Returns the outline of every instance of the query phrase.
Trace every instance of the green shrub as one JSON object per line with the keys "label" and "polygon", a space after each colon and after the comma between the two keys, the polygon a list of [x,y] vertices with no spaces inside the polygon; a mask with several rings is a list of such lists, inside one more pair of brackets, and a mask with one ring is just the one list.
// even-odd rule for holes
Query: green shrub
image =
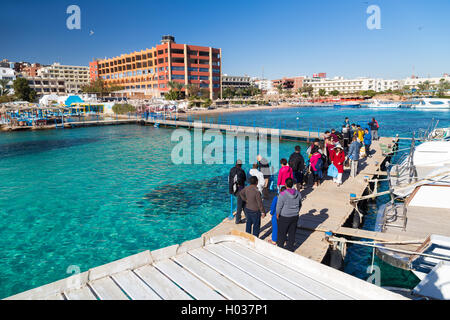
{"label": "green shrub", "polygon": [[136,110],[137,109],[133,106],[129,104],[115,104],[112,108],[112,109],[115,114],[119,114],[121,115],[126,114],[130,112],[135,112]]}

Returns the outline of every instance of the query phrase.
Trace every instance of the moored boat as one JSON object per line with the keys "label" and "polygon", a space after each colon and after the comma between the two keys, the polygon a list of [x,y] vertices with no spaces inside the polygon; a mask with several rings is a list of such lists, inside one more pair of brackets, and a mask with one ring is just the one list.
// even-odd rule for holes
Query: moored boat
{"label": "moored boat", "polygon": [[435,109],[450,110],[450,99],[440,98],[421,98],[418,104],[414,104],[412,108],[421,109]]}
{"label": "moored boat", "polygon": [[385,102],[378,100],[374,100],[372,103],[368,104],[368,107],[371,108],[399,108],[401,104],[396,102]]}

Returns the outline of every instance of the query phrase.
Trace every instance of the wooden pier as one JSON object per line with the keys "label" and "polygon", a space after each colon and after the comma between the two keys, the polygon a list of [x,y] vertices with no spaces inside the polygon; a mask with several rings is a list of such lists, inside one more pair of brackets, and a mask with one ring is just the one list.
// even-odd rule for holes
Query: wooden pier
{"label": "wooden pier", "polygon": [[146,125],[157,125],[165,127],[178,128],[185,128],[190,129],[199,128],[203,130],[211,129],[223,132],[227,132],[245,134],[263,134],[278,135],[283,140],[290,140],[309,141],[318,138],[323,139],[322,135],[318,132],[293,130],[277,128],[268,128],[247,126],[243,126],[228,124],[222,124],[203,122],[163,119],[149,119],[140,121]]}
{"label": "wooden pier", "polygon": [[[359,173],[355,178],[349,177],[349,169],[345,168],[343,179],[343,184],[339,187],[329,178],[318,187],[308,188],[301,191],[303,199],[295,242],[295,253],[321,263],[327,254],[330,245],[325,239],[325,232],[331,232],[335,234],[375,239],[379,241],[410,240],[411,239],[400,235],[392,236],[380,233],[347,228],[352,225],[354,216],[359,223],[360,217],[351,203],[351,193],[358,197],[363,195],[368,186],[367,179],[372,179],[383,172],[379,169],[386,157],[382,150],[381,144],[393,146],[397,141],[392,138],[380,138],[380,140],[372,142],[372,157],[360,160]],[[206,233],[205,237],[229,233],[233,228],[245,232],[245,224],[236,225],[233,220],[225,219],[222,223]],[[271,224],[271,216],[269,212],[262,221],[260,239],[270,239],[272,229]],[[263,201],[265,208],[269,211],[271,199]]]}
{"label": "wooden pier", "polygon": [[103,120],[76,121],[73,121],[61,123],[47,125],[31,126],[3,126],[0,131],[16,131],[39,130],[47,130],[54,129],[73,128],[81,127],[98,126],[115,125],[128,124],[135,124],[140,122],[141,118],[132,117],[130,118],[123,118]]}

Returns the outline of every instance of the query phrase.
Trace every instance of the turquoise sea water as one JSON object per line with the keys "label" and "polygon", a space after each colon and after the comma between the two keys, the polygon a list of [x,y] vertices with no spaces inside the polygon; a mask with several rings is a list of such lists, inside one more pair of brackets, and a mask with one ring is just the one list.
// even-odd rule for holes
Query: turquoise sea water
{"label": "turquoise sea water", "polygon": [[203,121],[208,121],[212,118],[216,121],[235,124],[268,127],[286,129],[302,130],[321,133],[332,128],[341,130],[345,117],[349,117],[350,123],[360,124],[363,128],[367,127],[367,123],[371,121],[372,117],[376,118],[380,125],[379,136],[393,136],[397,134],[404,137],[410,137],[412,132],[420,128],[425,129],[430,125],[432,119],[439,120],[439,127],[450,127],[450,111],[401,109],[386,109],[382,110],[365,108],[341,108],[319,107],[294,107],[292,108],[252,111],[232,113],[225,113],[218,116],[208,117],[202,116]]}
{"label": "turquoise sea water", "polygon": [[[171,159],[172,144],[170,138],[173,130],[133,125],[114,126],[29,132],[14,132],[0,135],[0,267],[0,298],[4,297],[63,278],[77,266],[83,271],[148,249],[152,250],[196,238],[222,221],[231,212],[227,178],[231,165],[173,165]],[[283,143],[280,147],[280,154],[291,154],[295,143]]]}
{"label": "turquoise sea water", "polygon": [[[170,139],[173,130],[132,125],[44,131],[0,133],[0,298],[4,297],[63,278],[77,265],[81,271],[148,249],[152,250],[196,238],[219,223],[229,214],[230,208],[227,181],[230,165],[172,165],[170,154],[174,145]],[[215,121],[228,123],[228,121],[277,127],[277,123],[285,123],[287,127],[305,129],[316,126],[324,130],[342,123],[344,117],[349,115],[351,122],[367,123],[373,114],[380,122],[382,135],[400,134],[406,136],[419,127],[426,128],[432,118],[440,119],[442,126],[450,126],[450,112],[424,112],[413,110],[372,111],[361,109],[293,108],[284,110],[247,112],[214,116]],[[365,269],[372,250],[363,249],[350,252],[345,271],[364,279],[368,276]],[[280,146],[280,157],[288,157],[297,142],[283,142]],[[393,280],[399,278],[390,273]]]}

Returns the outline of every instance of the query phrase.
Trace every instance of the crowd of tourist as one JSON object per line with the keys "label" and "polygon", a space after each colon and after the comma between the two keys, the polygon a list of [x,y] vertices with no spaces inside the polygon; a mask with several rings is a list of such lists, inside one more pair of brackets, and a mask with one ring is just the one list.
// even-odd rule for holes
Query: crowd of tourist
{"label": "crowd of tourist", "polygon": [[[312,187],[319,187],[325,176],[330,176],[338,187],[342,185],[343,179],[344,167],[350,167],[350,177],[355,178],[358,173],[359,162],[361,157],[371,157],[371,148],[372,140],[379,140],[378,133],[379,125],[374,117],[363,130],[360,125],[350,124],[349,118],[345,118],[341,131],[332,130],[324,132],[322,144],[319,138],[315,139],[306,151],[307,160],[301,155],[301,146],[296,146],[294,151],[288,159],[284,158],[280,160],[280,168],[276,182],[276,189],[273,173],[268,161],[259,154],[247,175],[242,168],[242,161],[238,160],[229,173],[229,193],[235,196],[237,200],[237,207],[235,217],[235,224],[246,223],[246,232],[259,237],[261,220],[266,215],[262,200],[269,199],[270,194],[269,189],[275,189],[278,193],[272,200],[270,209],[272,228],[272,237],[270,242],[293,251],[294,247],[296,229],[302,204],[301,190],[312,183]],[[241,219],[243,210],[246,219]]]}

